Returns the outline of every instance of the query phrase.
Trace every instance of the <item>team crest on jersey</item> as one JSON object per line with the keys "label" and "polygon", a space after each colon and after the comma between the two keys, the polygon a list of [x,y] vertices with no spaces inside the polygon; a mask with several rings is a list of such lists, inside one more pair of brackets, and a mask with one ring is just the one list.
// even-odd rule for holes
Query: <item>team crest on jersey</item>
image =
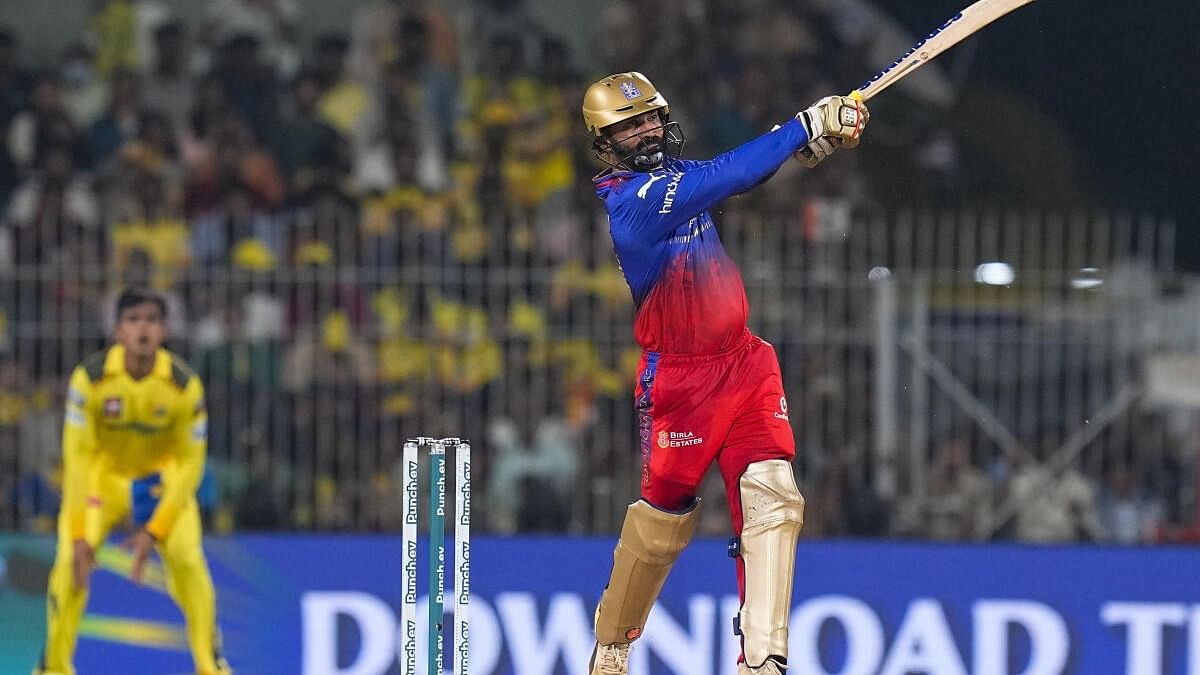
{"label": "team crest on jersey", "polygon": [[669,435],[666,430],[658,432],[657,443],[660,448],[665,448],[669,447]]}
{"label": "team crest on jersey", "polygon": [[114,397],[105,399],[103,407],[104,416],[108,418],[118,418],[121,416],[123,407],[122,399],[118,397]]}
{"label": "team crest on jersey", "polygon": [[631,100],[640,97],[642,94],[637,86],[632,82],[627,81],[621,83],[619,87],[621,91],[627,100]]}

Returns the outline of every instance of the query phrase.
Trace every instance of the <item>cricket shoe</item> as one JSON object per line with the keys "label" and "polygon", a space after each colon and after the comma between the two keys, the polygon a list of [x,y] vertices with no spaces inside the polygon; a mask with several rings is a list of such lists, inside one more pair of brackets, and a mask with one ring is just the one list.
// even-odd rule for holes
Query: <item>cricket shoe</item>
{"label": "cricket shoe", "polygon": [[782,664],[774,658],[768,658],[761,666],[754,668],[750,667],[743,661],[739,663],[738,675],[786,675],[786,666]]}
{"label": "cricket shoe", "polygon": [[591,658],[589,675],[628,675],[628,660],[632,644],[627,644],[596,645]]}

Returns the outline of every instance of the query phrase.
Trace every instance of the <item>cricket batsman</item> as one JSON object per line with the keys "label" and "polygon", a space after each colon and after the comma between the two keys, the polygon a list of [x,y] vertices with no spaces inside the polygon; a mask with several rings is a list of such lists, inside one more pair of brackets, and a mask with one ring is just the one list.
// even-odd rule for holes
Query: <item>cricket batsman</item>
{"label": "cricket batsman", "polygon": [[870,115],[855,98],[833,96],[822,99],[777,128],[709,161],[681,160],[684,134],[671,118],[667,100],[642,73],[626,72],[606,77],[588,87],[581,110],[596,156],[611,167],[594,178],[595,190],[606,206],[614,249],[636,304],[635,337],[643,349],[634,396],[640,428],[641,464],[640,499],[629,506],[615,551],[613,568],[594,617],[597,642],[590,663],[591,675],[626,675],[631,644],[638,638],[669,571],[695,531],[699,502],[696,492],[706,470],[715,460],[722,475],[734,533],[731,544],[741,605],[734,627],[741,640],[739,675],[780,675],[785,672],[796,541],[803,523],[804,503],[790,466],[796,452],[775,348],[748,330],[748,304],[741,275],[724,249],[709,210],[728,197],[748,191],[771,176],[794,153],[812,167],[843,145],[856,146]]}
{"label": "cricket batsman", "polygon": [[164,564],[169,594],[183,612],[194,665],[199,675],[227,674],[232,672],[222,656],[215,614],[215,594],[201,544],[201,523],[195,493],[203,471],[206,451],[207,419],[202,385],[196,374],[178,357],[161,347],[166,336],[166,304],[162,296],[138,291],[124,291],[117,301],[116,345],[83,361],[73,372],[67,396],[63,441],[64,463],[63,503],[58,522],[58,544],[48,586],[48,633],[43,655],[34,675],[74,675],[73,658],[96,551],[114,526],[131,521],[136,531],[127,542],[133,556],[132,579],[140,584],[150,551],[156,547]]}

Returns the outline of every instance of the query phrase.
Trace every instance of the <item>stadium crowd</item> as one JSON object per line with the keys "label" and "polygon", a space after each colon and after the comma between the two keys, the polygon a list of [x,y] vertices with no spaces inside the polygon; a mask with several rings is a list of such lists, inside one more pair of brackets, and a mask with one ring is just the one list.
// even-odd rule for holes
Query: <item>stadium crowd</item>
{"label": "stadium crowd", "polygon": [[[591,73],[580,72],[568,40],[539,25],[519,0],[477,0],[450,16],[434,2],[380,0],[358,4],[348,34],[326,33],[304,42],[296,0],[211,0],[201,22],[183,22],[153,0],[105,0],[54,68],[33,72],[22,66],[19,31],[0,28],[0,511],[0,527],[49,532],[54,526],[63,386],[73,364],[105,343],[116,293],[128,286],[148,286],[168,298],[172,348],[186,356],[206,383],[212,419],[209,474],[200,494],[215,531],[274,529],[389,531],[400,525],[396,462],[402,438],[420,433],[471,437],[477,446],[481,523],[493,532],[607,530],[614,522],[598,506],[613,475],[636,462],[634,425],[627,420],[634,362],[628,289],[611,256],[589,178],[596,170],[581,130],[577,107]],[[611,0],[597,19],[590,72],[642,69],[660,83],[697,154],[718,152],[766,130],[818,96],[843,89],[871,69],[857,3],[684,0],[667,13],[646,0]],[[809,536],[982,537],[988,511],[1007,493],[1038,495],[999,536],[1042,541],[1151,541],[1164,523],[1190,522],[1182,496],[1189,471],[1177,456],[1146,476],[1115,463],[1095,472],[1036,477],[1039,465],[984,466],[958,434],[930,449],[929,499],[912,509],[878,494],[859,438],[829,449],[829,462],[805,474]],[[801,219],[818,208],[862,209],[886,187],[868,183],[852,154],[798,180],[790,168],[753,198],[726,205],[729,228],[766,219]],[[955,135],[926,119],[891,125],[879,119],[880,145],[928,192],[907,197],[937,200],[961,190],[969,179]],[[784,359],[790,387],[820,386],[819,364]],[[866,405],[866,398],[845,392],[834,406]],[[706,531],[725,531],[715,512]]]}

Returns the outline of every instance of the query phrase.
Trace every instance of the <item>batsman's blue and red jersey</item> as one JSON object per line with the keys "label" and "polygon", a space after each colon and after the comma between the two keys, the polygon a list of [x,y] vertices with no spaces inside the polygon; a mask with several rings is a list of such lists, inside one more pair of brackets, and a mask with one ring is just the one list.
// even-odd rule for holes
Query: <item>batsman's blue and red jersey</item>
{"label": "batsman's blue and red jersey", "polygon": [[751,189],[775,172],[784,161],[808,140],[803,126],[796,120],[708,161],[668,159],[662,168],[648,173],[609,171],[595,178],[597,193],[606,202],[614,248],[637,307],[635,338],[645,350],[676,354],[719,351],[732,347],[746,328],[748,308],[740,272],[725,251],[708,210],[722,200]]}
{"label": "batsman's blue and red jersey", "polygon": [[615,252],[636,303],[635,338],[644,349],[636,392],[641,428],[643,497],[658,507],[677,508],[679,499],[693,494],[707,467],[721,454],[721,468],[728,486],[749,462],[795,455],[778,363],[771,346],[748,332],[748,304],[740,272],[723,247],[709,209],[728,197],[750,190],[774,173],[808,138],[802,125],[795,120],[708,161],[668,159],[662,167],[648,173],[608,171],[595,178],[596,191],[606,204]]}

